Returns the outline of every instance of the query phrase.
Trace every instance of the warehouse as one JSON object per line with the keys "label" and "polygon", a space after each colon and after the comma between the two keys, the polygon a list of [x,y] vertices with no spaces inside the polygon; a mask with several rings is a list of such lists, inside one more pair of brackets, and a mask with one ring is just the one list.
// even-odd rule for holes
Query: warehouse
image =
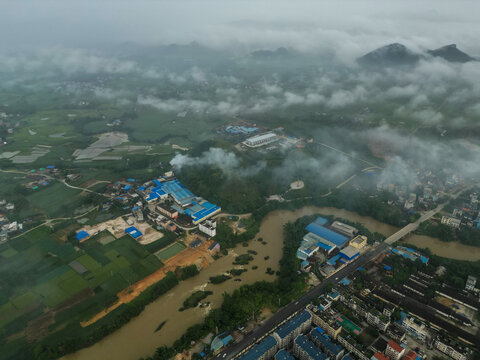
{"label": "warehouse", "polygon": [[192,218],[192,224],[196,225],[202,222],[212,216],[220,212],[221,208],[218,206],[211,203],[207,202],[200,204],[193,202],[194,206],[191,208],[185,210],[185,214],[186,214]]}
{"label": "warehouse", "polygon": [[344,258],[349,261],[351,261],[357,257],[358,255],[359,257],[359,251],[358,249],[350,245],[341,250],[339,254]]}
{"label": "warehouse", "polygon": [[331,224],[330,228],[335,231],[346,236],[351,237],[355,236],[358,232],[358,230],[354,227],[343,223],[338,221],[335,221]]}
{"label": "warehouse", "polygon": [[253,148],[265,145],[277,141],[278,137],[273,133],[269,132],[264,134],[254,136],[245,140],[243,144],[249,147]]}
{"label": "warehouse", "polygon": [[314,222],[309,224],[306,228],[306,230],[332,243],[338,247],[340,248],[346,243],[348,239],[344,236],[333,231],[323,226],[317,224],[317,223]]}
{"label": "warehouse", "polygon": [[143,235],[136,227],[132,226],[126,229],[125,228],[125,232],[129,235],[134,239],[137,240]]}

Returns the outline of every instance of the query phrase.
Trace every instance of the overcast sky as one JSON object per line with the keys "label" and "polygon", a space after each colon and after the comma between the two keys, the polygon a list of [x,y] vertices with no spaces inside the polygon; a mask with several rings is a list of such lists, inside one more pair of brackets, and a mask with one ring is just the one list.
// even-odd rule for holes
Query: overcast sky
{"label": "overcast sky", "polygon": [[245,50],[283,46],[293,47],[302,51],[334,50],[338,55],[352,58],[364,52],[366,47],[371,48],[395,41],[401,42],[414,48],[433,48],[452,43],[474,55],[480,55],[480,20],[480,1],[454,0],[400,0],[309,1],[213,0],[185,0],[163,1],[136,0],[0,0],[0,43],[4,51],[56,46],[69,47],[96,47],[128,41],[151,44],[187,43],[196,41],[209,46],[234,48]]}

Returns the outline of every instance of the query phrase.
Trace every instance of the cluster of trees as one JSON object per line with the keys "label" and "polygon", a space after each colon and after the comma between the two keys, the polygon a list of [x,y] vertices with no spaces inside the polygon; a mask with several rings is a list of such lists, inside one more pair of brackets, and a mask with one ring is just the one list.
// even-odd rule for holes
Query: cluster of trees
{"label": "cluster of trees", "polygon": [[194,263],[193,265],[187,266],[180,269],[179,270],[179,275],[176,276],[178,276],[180,280],[185,280],[199,274],[199,271],[196,265]]}
{"label": "cluster of trees", "polygon": [[213,294],[213,292],[211,291],[200,291],[202,290],[192,293],[183,303],[183,307],[179,309],[179,311],[183,311],[189,308],[192,308],[197,306],[201,300],[205,299],[208,296]]}
{"label": "cluster of trees", "polygon": [[219,284],[224,282],[230,279],[231,279],[231,277],[227,275],[221,274],[223,275],[214,276],[209,278],[210,282],[213,284]]}
{"label": "cluster of trees", "polygon": [[435,224],[427,221],[422,223],[417,231],[418,234],[423,235],[434,237],[446,242],[454,241],[458,241],[466,245],[476,246],[480,246],[480,230],[471,228],[463,227],[459,229],[454,229],[447,225],[443,224]]}

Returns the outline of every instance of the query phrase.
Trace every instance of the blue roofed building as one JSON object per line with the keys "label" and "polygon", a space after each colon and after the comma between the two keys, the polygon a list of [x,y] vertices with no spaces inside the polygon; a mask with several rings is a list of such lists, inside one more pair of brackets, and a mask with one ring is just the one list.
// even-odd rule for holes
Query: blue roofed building
{"label": "blue roofed building", "polygon": [[289,320],[284,324],[275,330],[274,335],[280,347],[282,348],[290,344],[296,336],[303,332],[311,325],[312,321],[312,315],[306,310],[304,310]]}
{"label": "blue roofed building", "polygon": [[342,258],[346,259],[347,261],[351,261],[358,257],[360,253],[358,249],[350,245],[341,250],[339,254],[340,254]]}
{"label": "blue roofed building", "polygon": [[81,230],[76,233],[76,239],[80,242],[87,240],[90,236],[89,233],[84,230]]}
{"label": "blue roofed building", "polygon": [[276,339],[273,335],[268,336],[259,343],[255,345],[248,351],[246,353],[239,357],[239,360],[262,360],[271,358],[274,355],[278,348],[278,344]]}
{"label": "blue roofed building", "polygon": [[327,219],[323,217],[317,217],[317,218],[314,222],[319,225],[322,226],[328,223],[328,219]]}
{"label": "blue roofed building", "polygon": [[231,342],[233,341],[233,337],[229,334],[225,332],[223,332],[215,337],[212,341],[210,347],[212,351],[212,352],[216,353],[217,352],[222,348],[226,346]]}
{"label": "blue roofed building", "polygon": [[332,243],[339,247],[341,247],[347,242],[348,238],[338,233],[314,222],[311,222],[306,228],[306,230]]}
{"label": "blue roofed building", "polygon": [[143,235],[136,227],[132,226],[126,229],[125,228],[125,232],[129,235],[134,239],[136,240],[140,238]]}
{"label": "blue roofed building", "polygon": [[319,347],[322,351],[326,353],[331,360],[340,360],[344,354],[343,348],[338,345],[334,344],[330,339],[324,332],[317,329],[313,329],[310,333],[310,337],[315,345]]}
{"label": "blue roofed building", "polygon": [[282,349],[275,354],[274,359],[277,360],[295,360],[295,357],[294,357],[287,351],[283,349]]}
{"label": "blue roofed building", "polygon": [[303,360],[327,360],[328,356],[324,353],[314,343],[308,339],[305,335],[301,334],[296,337],[294,343],[293,350],[296,357]]}

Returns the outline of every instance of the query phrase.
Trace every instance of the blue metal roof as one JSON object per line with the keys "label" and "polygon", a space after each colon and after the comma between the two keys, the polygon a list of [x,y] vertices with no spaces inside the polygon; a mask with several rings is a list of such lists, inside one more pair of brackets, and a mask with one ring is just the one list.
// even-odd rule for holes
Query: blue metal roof
{"label": "blue metal roof", "polygon": [[131,178],[128,178],[127,181],[131,182],[135,182],[135,179]]}
{"label": "blue metal roof", "polygon": [[320,332],[316,329],[313,329],[310,333],[311,336],[313,341],[321,344],[320,346],[323,348],[327,349],[326,351],[336,356],[343,350],[341,347],[331,342],[329,338],[324,334]]}
{"label": "blue metal roof", "polygon": [[328,224],[328,219],[321,217],[317,217],[317,218],[314,222],[319,225],[321,225],[321,226],[326,224],[327,222]]}
{"label": "blue metal roof", "polygon": [[283,349],[276,353],[276,354],[274,358],[277,360],[295,360],[295,357],[294,357],[287,351]]}
{"label": "blue metal roof", "polygon": [[84,231],[86,230],[82,230],[78,232],[77,231],[76,238],[77,240],[81,240],[89,236],[88,232]]}
{"label": "blue metal roof", "polygon": [[137,188],[141,191],[145,190],[146,187],[144,186],[140,186],[142,187]]}
{"label": "blue metal roof", "polygon": [[153,182],[158,186],[162,185],[162,181],[161,183],[158,179],[154,179]]}
{"label": "blue metal roof", "polygon": [[160,197],[160,195],[155,192],[153,193],[151,193],[146,199],[146,201],[149,201],[154,200]]}
{"label": "blue metal roof", "polygon": [[342,246],[348,239],[344,236],[337,233],[318,224],[314,222],[309,224],[306,228],[306,230],[331,242],[338,246]]}
{"label": "blue metal roof", "polygon": [[332,248],[332,247],[322,242],[318,242],[317,245],[322,248],[326,250],[326,251],[330,251]]}
{"label": "blue metal roof", "polygon": [[135,239],[136,239],[142,236],[143,235],[136,227],[132,226],[126,229],[125,230],[126,233]]}
{"label": "blue metal roof", "polygon": [[258,344],[254,345],[251,350],[250,350],[240,357],[239,359],[244,360],[256,360],[273,348],[277,346],[277,342],[274,337],[270,335],[263,340]]}
{"label": "blue metal roof", "polygon": [[192,243],[191,242],[189,246],[192,248],[199,246],[202,242],[202,240],[198,239],[194,240]]}
{"label": "blue metal roof", "polygon": [[126,191],[131,189],[131,185],[125,185],[123,189],[124,190]]}
{"label": "blue metal roof", "polygon": [[55,169],[55,166],[51,165],[45,167],[48,169]]}
{"label": "blue metal roof", "polygon": [[306,260],[305,260],[301,262],[301,266],[304,267],[308,266],[309,264],[310,263]]}
{"label": "blue metal roof", "polygon": [[333,264],[334,266],[339,258],[340,260],[341,255],[339,254],[336,255],[328,260],[327,263],[333,266]]}
{"label": "blue metal roof", "polygon": [[325,354],[312,342],[304,335],[303,334],[298,336],[295,340],[295,342],[302,350],[306,352],[311,360],[326,360],[327,358],[326,354]]}
{"label": "blue metal roof", "polygon": [[311,314],[308,311],[304,310],[303,311],[278,328],[275,332],[281,339],[285,338],[287,336],[296,329],[302,324],[309,320],[311,318]]}

